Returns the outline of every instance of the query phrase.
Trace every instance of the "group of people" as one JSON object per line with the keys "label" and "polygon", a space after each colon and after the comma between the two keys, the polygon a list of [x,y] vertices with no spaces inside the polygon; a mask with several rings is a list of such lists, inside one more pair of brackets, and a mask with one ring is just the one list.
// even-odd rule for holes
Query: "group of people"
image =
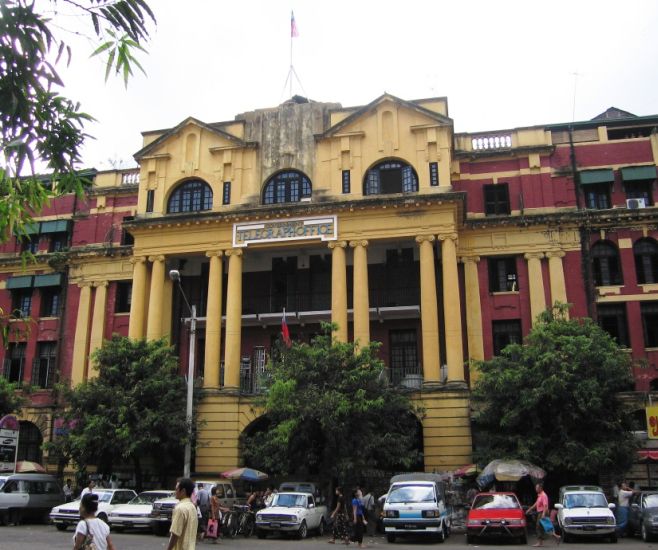
{"label": "group of people", "polygon": [[363,539],[366,532],[370,537],[374,536],[377,521],[374,495],[370,491],[364,496],[361,487],[356,487],[351,494],[351,499],[346,498],[342,487],[336,487],[335,492],[334,503],[330,517],[332,524],[332,537],[328,542],[334,545],[338,539],[348,545],[352,542],[357,543],[359,548],[364,548]]}

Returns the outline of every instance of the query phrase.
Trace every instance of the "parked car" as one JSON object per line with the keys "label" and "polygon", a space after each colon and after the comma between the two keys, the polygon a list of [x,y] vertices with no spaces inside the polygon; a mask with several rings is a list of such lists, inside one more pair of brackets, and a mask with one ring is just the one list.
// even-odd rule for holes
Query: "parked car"
{"label": "parked car", "polygon": [[34,473],[21,473],[4,476],[0,481],[0,524],[5,524],[9,522],[18,524],[24,519],[40,520],[47,524],[48,520],[48,513],[54,505],[65,500],[59,481],[53,475]]}
{"label": "parked car", "polygon": [[388,542],[394,542],[398,536],[412,536],[427,535],[443,541],[449,536],[451,525],[451,517],[445,502],[445,488],[440,476],[436,474],[422,473],[396,475],[391,478],[391,484],[384,505],[384,514],[383,523]]}
{"label": "parked car", "polygon": [[630,536],[639,534],[645,542],[651,541],[658,537],[658,491],[643,491],[635,494],[631,497],[628,524],[627,529],[629,537]]}
{"label": "parked car", "polygon": [[467,532],[467,543],[472,544],[484,538],[507,538],[515,540],[522,544],[527,544],[527,526],[525,514],[515,494],[510,492],[489,492],[476,494],[467,516],[466,526]]}
{"label": "parked car", "polygon": [[258,538],[265,538],[268,533],[284,533],[295,534],[297,538],[302,539],[306,537],[309,531],[316,531],[320,536],[324,534],[328,513],[327,506],[316,504],[314,495],[310,493],[294,492],[279,492],[274,497],[270,506],[256,513],[256,531]]}
{"label": "parked car", "polygon": [[560,502],[554,505],[558,511],[557,518],[564,542],[568,542],[578,537],[588,536],[592,537],[609,538],[611,542],[617,542],[616,521],[612,510],[615,508],[615,504],[609,503],[600,487],[592,486],[565,486],[560,489]]}
{"label": "parked car", "polygon": [[130,528],[151,528],[151,514],[154,501],[160,499],[172,497],[175,493],[170,490],[153,490],[142,492],[126,504],[120,505],[114,508],[108,515],[109,524],[114,530],[119,531]]}
{"label": "parked car", "polygon": [[281,483],[277,492],[300,492],[313,494],[315,498],[316,504],[325,504],[325,499],[319,486],[319,485],[314,482],[304,482],[290,481]]}
{"label": "parked car", "polygon": [[[150,517],[150,523],[153,533],[160,536],[164,536],[169,532],[174,508],[179,501],[173,496],[167,498],[154,500],[152,510]],[[231,509],[237,504],[243,504],[245,499],[238,497],[235,489],[231,481],[227,479],[219,480],[202,480],[196,481],[197,488],[202,487],[206,487],[209,491],[213,486],[217,486],[217,496],[221,505]]]}
{"label": "parked car", "polygon": [[[138,495],[134,491],[127,489],[94,489],[93,493],[99,496],[97,517],[108,524],[108,514],[118,506],[129,502]],[[69,525],[76,525],[80,519],[79,506],[80,508],[80,498],[74,501],[56,506],[50,511],[50,519],[59,531],[65,531]]]}

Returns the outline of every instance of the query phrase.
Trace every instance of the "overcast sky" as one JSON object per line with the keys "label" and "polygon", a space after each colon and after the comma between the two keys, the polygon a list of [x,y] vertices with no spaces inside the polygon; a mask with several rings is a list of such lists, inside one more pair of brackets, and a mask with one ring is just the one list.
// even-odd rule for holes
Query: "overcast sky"
{"label": "overcast sky", "polygon": [[88,57],[96,45],[66,32],[90,27],[61,13],[54,16],[59,34],[74,46],[72,66],[61,69],[67,96],[81,102],[83,109],[98,120],[86,128],[95,138],[84,147],[84,166],[109,169],[111,160],[134,166],[133,154],[141,148],[141,131],[172,127],[190,115],[208,123],[232,119],[241,112],[278,105],[291,95],[285,83],[290,63],[290,10],[294,10],[299,36],[293,39],[293,63],[302,85],[295,81],[292,93],[350,106],[367,104],[386,91],[407,100],[446,95],[456,132],[474,132],[573,120],[575,88],[575,120],[589,120],[612,105],[639,115],[658,114],[658,2],[651,0],[582,1],[378,0],[243,0],[236,2],[213,0],[149,0],[158,20],[147,54],[139,57],[147,75],[137,73],[126,90],[118,77],[105,84],[102,60]]}

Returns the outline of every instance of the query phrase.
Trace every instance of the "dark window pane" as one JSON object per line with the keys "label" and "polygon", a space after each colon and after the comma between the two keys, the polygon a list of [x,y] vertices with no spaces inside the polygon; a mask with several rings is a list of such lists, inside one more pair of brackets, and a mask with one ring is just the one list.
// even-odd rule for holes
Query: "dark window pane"
{"label": "dark window pane", "polygon": [[228,181],[223,183],[223,188],[222,205],[226,205],[230,204],[231,188],[231,183],[232,182]]}
{"label": "dark window pane", "polygon": [[509,215],[511,210],[510,209],[509,192],[507,183],[500,184],[484,185],[485,214],[490,215]]}
{"label": "dark window pane", "polygon": [[212,208],[213,193],[211,188],[205,182],[198,180],[191,180],[180,184],[172,194],[169,200],[168,213],[193,212],[208,210]]}
{"label": "dark window pane", "polygon": [[429,165],[430,185],[433,186],[439,186],[439,182],[438,163],[436,162],[430,162]]}
{"label": "dark window pane", "polygon": [[154,204],[155,192],[154,190],[147,190],[146,212],[150,213],[153,212],[154,208]]}
{"label": "dark window pane", "polygon": [[376,165],[367,172],[364,183],[364,195],[379,194],[404,193],[418,192],[418,179],[416,173],[410,165],[397,161],[385,161]]}
{"label": "dark window pane", "polygon": [[516,258],[512,257],[504,258],[490,258],[488,262],[489,270],[489,282],[490,292],[507,292],[519,290],[518,279],[516,267]]}
{"label": "dark window pane", "polygon": [[132,282],[118,282],[117,285],[117,290],[115,308],[115,313],[129,313],[130,311],[131,304],[132,286]]}
{"label": "dark window pane", "polygon": [[641,304],[641,312],[643,327],[645,347],[658,347],[658,302],[646,302]]}
{"label": "dark window pane", "polygon": [[645,238],[637,241],[634,246],[634,254],[637,278],[639,284],[651,284],[658,283],[658,243],[654,240],[650,238]]}
{"label": "dark window pane", "polygon": [[595,244],[591,249],[591,253],[595,286],[601,286],[618,285],[623,284],[618,251],[613,243],[601,241]]}
{"label": "dark window pane", "polygon": [[616,340],[619,345],[623,347],[629,347],[628,331],[627,326],[626,308],[625,304],[602,304],[597,306],[597,312],[598,324]]}
{"label": "dark window pane", "polygon": [[279,204],[293,202],[298,202],[304,198],[310,198],[312,194],[312,188],[310,180],[303,174],[297,171],[280,172],[269,179],[264,188],[263,193],[263,204]]}
{"label": "dark window pane", "polygon": [[606,183],[601,184],[592,184],[584,186],[585,199],[587,208],[592,209],[608,209],[611,207],[610,194],[610,184]]}
{"label": "dark window pane", "polygon": [[351,191],[350,170],[343,170],[342,173],[342,193],[345,194],[349,194]]}
{"label": "dark window pane", "polygon": [[509,320],[493,321],[492,326],[494,351],[494,355],[499,355],[506,346],[510,344],[519,344],[522,342],[521,321],[517,319]]}
{"label": "dark window pane", "polygon": [[398,330],[390,331],[390,379],[391,383],[396,384],[400,383],[408,374],[419,374],[419,369],[417,343],[417,336],[415,328],[407,330]]}

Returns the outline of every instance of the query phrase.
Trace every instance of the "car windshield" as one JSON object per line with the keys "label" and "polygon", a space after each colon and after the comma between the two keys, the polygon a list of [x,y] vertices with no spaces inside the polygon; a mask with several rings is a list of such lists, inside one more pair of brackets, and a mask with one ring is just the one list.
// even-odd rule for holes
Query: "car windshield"
{"label": "car windshield", "polygon": [[648,508],[654,507],[658,507],[658,494],[649,494],[644,496],[644,506]]}
{"label": "car windshield", "polygon": [[389,494],[387,500],[388,503],[403,503],[410,502],[414,503],[421,502],[435,502],[433,486],[413,485],[396,486]]}
{"label": "car windshield", "polygon": [[98,495],[99,502],[105,502],[109,503],[110,502],[112,497],[112,493],[110,492],[103,492],[93,491],[95,492],[93,493]]}
{"label": "car windshield", "polygon": [[581,493],[577,494],[565,494],[564,505],[567,509],[580,508],[607,507],[607,502],[604,495],[601,493]]}
{"label": "car windshield", "polygon": [[291,507],[301,507],[305,506],[306,502],[306,495],[282,494],[277,494],[273,500],[272,506]]}
{"label": "car windshield", "polygon": [[146,492],[141,493],[130,501],[129,504],[152,504],[156,500],[164,498],[171,496],[171,493],[163,492],[160,493]]}
{"label": "car windshield", "polygon": [[472,509],[519,509],[520,507],[517,499],[511,495],[478,495],[474,501]]}

